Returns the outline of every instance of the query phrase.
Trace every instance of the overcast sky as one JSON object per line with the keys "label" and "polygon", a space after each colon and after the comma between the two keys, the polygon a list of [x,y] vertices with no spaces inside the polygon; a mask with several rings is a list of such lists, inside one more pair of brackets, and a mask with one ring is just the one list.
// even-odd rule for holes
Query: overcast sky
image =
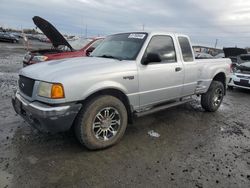
{"label": "overcast sky", "polygon": [[244,0],[164,0],[123,0],[119,1],[111,0],[1,0],[0,5],[0,26],[19,28],[35,28],[31,18],[36,15],[44,18],[51,22],[57,29],[63,33],[72,34],[85,35],[85,28],[87,24],[88,36],[101,35],[106,35],[118,32],[142,30],[144,24],[147,31],[155,30],[168,31],[182,33],[189,35],[194,43],[214,46],[216,39],[218,39],[218,47],[229,46],[234,46],[243,47],[250,46],[250,1]]}

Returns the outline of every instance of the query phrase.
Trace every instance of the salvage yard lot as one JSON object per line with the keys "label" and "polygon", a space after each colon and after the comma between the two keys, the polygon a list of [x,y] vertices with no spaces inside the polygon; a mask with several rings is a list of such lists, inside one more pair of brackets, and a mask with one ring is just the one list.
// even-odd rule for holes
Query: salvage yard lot
{"label": "salvage yard lot", "polygon": [[[228,92],[220,109],[214,113],[204,112],[197,101],[167,110],[145,117],[137,119],[133,125],[129,125],[121,143],[109,149],[98,151],[90,151],[80,145],[74,137],[72,132],[52,135],[41,134],[24,122],[13,110],[11,103],[12,90],[16,87],[17,73],[22,66],[22,59],[25,51],[21,44],[0,43],[1,50],[0,55],[0,187],[73,187],[93,187],[97,186],[108,187],[156,187],[250,187],[250,91],[236,89]],[[160,134],[159,138],[149,137],[148,131],[153,130]],[[31,45],[36,48],[45,44],[37,42]]]}

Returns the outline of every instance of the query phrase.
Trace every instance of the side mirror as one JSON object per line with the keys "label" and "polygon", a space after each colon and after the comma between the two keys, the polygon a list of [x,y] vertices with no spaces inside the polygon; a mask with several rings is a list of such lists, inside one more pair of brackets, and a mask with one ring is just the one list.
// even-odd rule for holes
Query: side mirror
{"label": "side mirror", "polygon": [[161,62],[161,58],[160,58],[159,54],[155,53],[149,53],[146,55],[147,56],[143,58],[141,63],[144,65],[146,65],[150,63],[151,62]]}
{"label": "side mirror", "polygon": [[93,52],[95,48],[93,47],[91,47],[86,50],[86,55],[88,56]]}

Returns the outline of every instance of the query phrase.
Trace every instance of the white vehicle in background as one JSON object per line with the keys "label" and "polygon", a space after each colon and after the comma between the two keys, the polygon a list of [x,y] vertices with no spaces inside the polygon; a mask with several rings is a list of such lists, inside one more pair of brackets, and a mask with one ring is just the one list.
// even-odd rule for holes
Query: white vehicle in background
{"label": "white vehicle in background", "polygon": [[211,55],[207,53],[196,52],[195,54],[195,58],[198,59],[212,59],[215,58]]}
{"label": "white vehicle in background", "polygon": [[233,89],[233,87],[243,88],[246,89],[250,89],[250,54],[242,54],[237,57],[237,62],[234,66],[233,68],[233,72],[230,79],[229,80],[228,87],[229,89]]}
{"label": "white vehicle in background", "polygon": [[234,87],[246,89],[250,89],[250,54],[248,54],[246,49],[240,48],[224,48],[223,50],[226,58],[230,58],[232,62],[231,67],[231,71],[232,73],[229,80],[228,87],[229,89],[233,89]]}
{"label": "white vehicle in background", "polygon": [[225,54],[224,53],[220,53],[215,56],[213,57],[216,58],[225,58]]}

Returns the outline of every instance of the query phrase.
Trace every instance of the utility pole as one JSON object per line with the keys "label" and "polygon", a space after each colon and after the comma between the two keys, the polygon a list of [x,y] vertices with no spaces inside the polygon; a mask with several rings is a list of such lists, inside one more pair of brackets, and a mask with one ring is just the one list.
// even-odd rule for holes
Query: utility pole
{"label": "utility pole", "polygon": [[81,17],[81,22],[80,26],[81,32],[81,37],[83,37],[83,17]]}
{"label": "utility pole", "polygon": [[142,31],[144,31],[144,29],[145,25],[143,23],[142,25]]}
{"label": "utility pole", "polygon": [[218,39],[216,39],[215,46],[216,49],[218,43]]}

